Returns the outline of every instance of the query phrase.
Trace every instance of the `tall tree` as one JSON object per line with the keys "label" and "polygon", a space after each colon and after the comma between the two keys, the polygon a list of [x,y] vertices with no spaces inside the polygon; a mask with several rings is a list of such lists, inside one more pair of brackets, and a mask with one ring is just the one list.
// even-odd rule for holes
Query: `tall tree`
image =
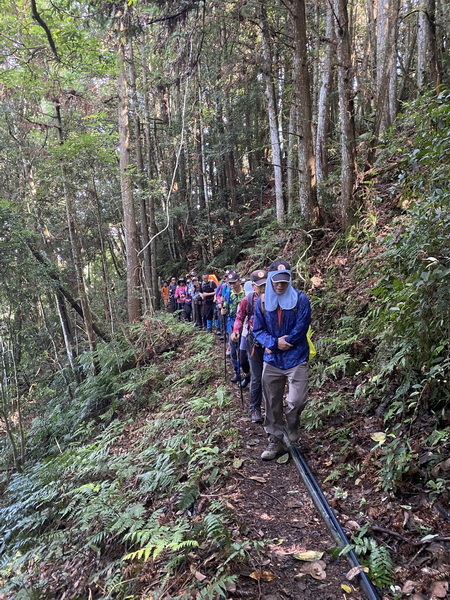
{"label": "tall tree", "polygon": [[292,15],[294,36],[293,79],[293,99],[296,117],[296,135],[298,139],[298,198],[301,217],[308,223],[316,223],[319,217],[317,199],[315,161],[313,148],[311,90],[308,59],[306,24],[306,12],[304,0],[291,0],[290,7]]}
{"label": "tall tree", "polygon": [[335,33],[337,48],[337,71],[339,106],[340,158],[341,184],[338,211],[341,224],[344,229],[348,225],[352,206],[353,195],[356,177],[356,160],[354,114],[352,85],[353,77],[353,71],[351,58],[349,22],[347,6],[347,0],[333,0],[333,7],[335,23]]}
{"label": "tall tree", "polygon": [[130,105],[129,88],[127,74],[127,47],[130,42],[127,38],[127,28],[126,23],[130,16],[130,7],[124,7],[124,13],[117,15],[120,19],[119,33],[120,37],[117,46],[119,66],[120,70],[118,90],[119,94],[118,117],[119,147],[119,160],[121,191],[123,210],[126,256],[127,300],[127,307],[129,322],[136,322],[141,316],[141,305],[139,295],[139,286],[140,282],[138,254],[139,250],[131,172],[131,147],[129,115]]}
{"label": "tall tree", "polygon": [[274,179],[276,217],[278,223],[283,224],[285,217],[284,199],[283,192],[282,161],[281,154],[276,95],[274,83],[274,78],[268,21],[266,9],[262,0],[260,7],[261,38],[262,48],[263,67],[262,67],[265,83],[265,92],[270,135],[270,144],[271,148]]}

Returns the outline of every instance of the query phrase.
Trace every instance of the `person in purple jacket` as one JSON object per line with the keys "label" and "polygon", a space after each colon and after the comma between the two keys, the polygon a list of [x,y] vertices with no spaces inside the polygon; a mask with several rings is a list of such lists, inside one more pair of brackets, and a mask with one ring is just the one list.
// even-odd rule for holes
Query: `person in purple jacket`
{"label": "person in purple jacket", "polygon": [[[286,450],[282,440],[285,426],[285,418],[289,440],[293,442],[299,441],[299,417],[306,404],[309,350],[306,336],[311,320],[311,310],[309,301],[306,295],[292,286],[290,265],[282,260],[276,260],[269,268],[265,293],[257,302],[254,316],[253,333],[258,343],[265,347],[262,381],[265,404],[265,412],[264,427],[268,435],[268,445],[260,457],[264,460],[272,460]],[[285,411],[283,409],[283,399],[287,382],[288,388]]]}

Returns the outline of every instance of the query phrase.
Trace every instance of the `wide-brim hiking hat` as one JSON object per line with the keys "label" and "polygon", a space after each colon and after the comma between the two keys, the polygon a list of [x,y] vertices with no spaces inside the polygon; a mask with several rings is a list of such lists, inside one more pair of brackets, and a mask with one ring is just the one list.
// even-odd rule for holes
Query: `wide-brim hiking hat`
{"label": "wide-brim hiking hat", "polygon": [[238,273],[235,271],[231,271],[227,274],[226,279],[226,281],[229,283],[234,283],[238,281],[240,281],[240,277]]}
{"label": "wide-brim hiking hat", "polygon": [[267,280],[267,271],[264,269],[254,270],[250,275],[250,279],[253,285],[260,286],[265,284]]}

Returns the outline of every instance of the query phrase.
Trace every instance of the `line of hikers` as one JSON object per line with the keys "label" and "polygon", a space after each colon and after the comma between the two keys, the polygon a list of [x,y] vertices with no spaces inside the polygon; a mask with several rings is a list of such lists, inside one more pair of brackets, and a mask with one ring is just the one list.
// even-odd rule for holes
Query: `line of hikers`
{"label": "line of hikers", "polygon": [[[200,329],[217,333],[228,345],[228,351],[234,371],[231,381],[244,388],[250,384],[250,397],[249,408],[251,422],[263,423],[268,436],[268,445],[260,457],[264,460],[272,460],[285,451],[283,436],[285,426],[290,442],[297,442],[299,437],[299,418],[306,404],[309,351],[307,335],[311,320],[310,304],[306,295],[292,286],[291,266],[285,260],[277,260],[270,265],[268,270],[262,268],[251,272],[249,281],[243,280],[235,270],[227,270],[219,283],[215,275],[204,273],[199,281],[195,274],[177,279],[173,277],[161,290],[162,298],[167,309]],[[284,394],[287,383],[288,392],[284,401]],[[265,409],[264,420],[262,413],[262,403]]]}

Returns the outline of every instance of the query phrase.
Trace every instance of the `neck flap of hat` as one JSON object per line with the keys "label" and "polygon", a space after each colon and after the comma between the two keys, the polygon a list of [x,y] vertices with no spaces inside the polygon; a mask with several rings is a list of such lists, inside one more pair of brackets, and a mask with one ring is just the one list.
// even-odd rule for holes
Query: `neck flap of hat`
{"label": "neck flap of hat", "polygon": [[297,300],[298,296],[296,290],[293,288],[291,280],[289,283],[287,288],[283,294],[279,295],[274,291],[272,284],[272,279],[274,275],[281,273],[287,273],[291,276],[291,271],[287,270],[278,270],[276,271],[272,271],[268,273],[267,283],[265,293],[265,306],[266,310],[271,311],[276,310],[278,306],[285,310],[293,309],[297,304]]}

